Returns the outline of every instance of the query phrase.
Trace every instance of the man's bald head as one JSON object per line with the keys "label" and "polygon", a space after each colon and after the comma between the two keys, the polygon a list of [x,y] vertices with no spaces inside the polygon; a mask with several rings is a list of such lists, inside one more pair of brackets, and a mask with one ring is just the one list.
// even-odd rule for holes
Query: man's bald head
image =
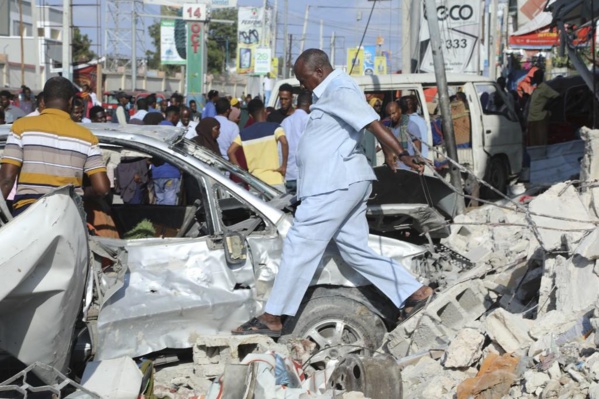
{"label": "man's bald head", "polygon": [[395,101],[391,101],[393,102],[388,103],[386,107],[385,108],[386,113],[389,114],[394,110],[399,108],[399,106]]}
{"label": "man's bald head", "polygon": [[314,71],[318,68],[325,70],[333,70],[328,57],[326,53],[319,49],[308,49],[301,54],[296,61],[296,64],[301,61],[306,68],[310,71]]}
{"label": "man's bald head", "polygon": [[315,89],[333,70],[327,55],[325,52],[319,49],[308,49],[299,56],[294,65],[294,70],[296,77],[305,88],[311,91]]}
{"label": "man's bald head", "polygon": [[391,119],[393,127],[397,126],[402,116],[402,111],[399,105],[396,101],[393,101],[386,105],[386,112],[389,117]]}

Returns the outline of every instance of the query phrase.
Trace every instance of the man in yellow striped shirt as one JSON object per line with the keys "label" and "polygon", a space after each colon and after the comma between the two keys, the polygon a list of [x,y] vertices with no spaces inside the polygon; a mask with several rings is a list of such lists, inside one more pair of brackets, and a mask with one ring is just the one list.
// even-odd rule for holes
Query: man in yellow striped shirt
{"label": "man in yellow striped shirt", "polygon": [[17,189],[13,205],[15,216],[22,212],[41,197],[55,188],[71,184],[79,195],[83,195],[83,173],[87,174],[91,183],[86,195],[105,196],[110,190],[110,186],[97,138],[87,129],[73,122],[70,117],[70,111],[74,95],[74,87],[70,81],[61,77],[53,77],[47,81],[44,87],[44,96],[45,108],[39,116],[20,119],[13,124],[6,145],[0,168],[0,187],[3,197],[7,197],[18,176]]}

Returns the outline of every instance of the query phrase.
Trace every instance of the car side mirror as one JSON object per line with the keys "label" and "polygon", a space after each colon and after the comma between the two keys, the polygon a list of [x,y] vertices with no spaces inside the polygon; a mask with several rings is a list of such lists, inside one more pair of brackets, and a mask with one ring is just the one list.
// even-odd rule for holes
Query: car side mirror
{"label": "car side mirror", "polygon": [[223,243],[225,255],[226,260],[229,265],[241,265],[245,263],[247,259],[247,249],[245,237],[241,233],[237,232],[225,232]]}

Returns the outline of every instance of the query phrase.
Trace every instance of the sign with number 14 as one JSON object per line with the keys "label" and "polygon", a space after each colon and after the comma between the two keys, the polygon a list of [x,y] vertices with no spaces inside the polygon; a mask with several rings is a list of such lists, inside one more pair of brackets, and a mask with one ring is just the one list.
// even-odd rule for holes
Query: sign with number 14
{"label": "sign with number 14", "polygon": [[185,4],[183,7],[183,18],[186,20],[195,21],[199,21],[201,22],[209,20],[209,9],[206,4]]}

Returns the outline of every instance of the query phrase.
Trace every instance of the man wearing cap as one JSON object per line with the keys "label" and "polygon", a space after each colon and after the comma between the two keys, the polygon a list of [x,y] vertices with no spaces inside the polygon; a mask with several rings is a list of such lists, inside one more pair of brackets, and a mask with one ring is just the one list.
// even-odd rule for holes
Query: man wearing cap
{"label": "man wearing cap", "polygon": [[215,104],[218,99],[219,99],[219,92],[215,90],[210,90],[208,93],[208,100],[202,112],[202,118],[210,117],[214,117],[217,115],[216,110]]}
{"label": "man wearing cap", "polygon": [[122,125],[128,124],[130,119],[130,115],[126,109],[126,107],[130,100],[131,96],[123,92],[117,92],[116,96],[118,103],[119,103],[113,114],[112,121],[114,123],[118,123]]}

